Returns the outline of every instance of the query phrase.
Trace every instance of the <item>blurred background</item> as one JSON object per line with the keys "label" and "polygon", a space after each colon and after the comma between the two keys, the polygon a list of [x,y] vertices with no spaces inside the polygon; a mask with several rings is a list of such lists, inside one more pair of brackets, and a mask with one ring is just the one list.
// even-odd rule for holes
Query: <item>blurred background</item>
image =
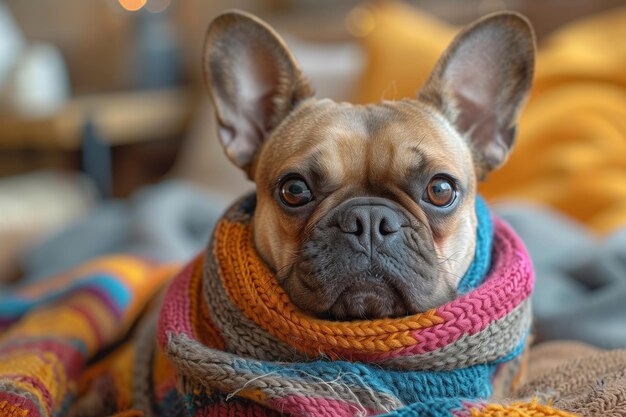
{"label": "blurred background", "polygon": [[[626,0],[423,0],[419,1],[249,0],[0,0],[0,282],[32,281],[53,274],[97,256],[115,252],[137,253],[165,261],[185,261],[203,246],[217,217],[230,201],[254,187],[226,161],[217,140],[212,111],[205,92],[200,65],[204,32],[212,18],[228,8],[240,8],[258,15],[275,27],[285,38],[321,97],[362,103],[413,96],[458,28],[485,14],[502,9],[521,11],[533,24],[540,42],[534,91],[521,123],[518,145],[508,165],[480,189],[492,204],[525,236],[539,266],[552,274],[564,253],[590,246],[605,254],[613,250],[615,235],[626,223]],[[591,287],[577,278],[565,295],[583,294]],[[615,261],[626,269],[626,255],[620,250]],[[545,258],[546,246],[563,249]],[[567,236],[563,242],[553,236]]]}

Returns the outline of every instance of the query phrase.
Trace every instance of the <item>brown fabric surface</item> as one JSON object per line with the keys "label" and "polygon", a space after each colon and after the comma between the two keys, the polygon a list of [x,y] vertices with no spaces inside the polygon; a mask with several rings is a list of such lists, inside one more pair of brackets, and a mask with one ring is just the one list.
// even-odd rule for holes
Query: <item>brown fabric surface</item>
{"label": "brown fabric surface", "polygon": [[570,360],[589,355],[602,352],[602,350],[581,342],[573,341],[560,341],[556,342],[542,343],[535,346],[530,350],[527,371],[525,378],[526,382],[542,376],[544,374],[551,371],[556,367]]}
{"label": "brown fabric surface", "polygon": [[626,350],[603,351],[577,342],[556,342],[537,346],[531,353],[528,382],[519,388],[515,394],[517,398],[537,397],[543,402],[551,403],[554,407],[586,417],[626,417]]}

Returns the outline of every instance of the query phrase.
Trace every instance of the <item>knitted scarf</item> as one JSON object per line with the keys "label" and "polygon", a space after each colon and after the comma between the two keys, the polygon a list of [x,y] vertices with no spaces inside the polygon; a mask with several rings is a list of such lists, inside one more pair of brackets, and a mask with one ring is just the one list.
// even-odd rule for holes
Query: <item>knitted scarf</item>
{"label": "knitted scarf", "polygon": [[310,316],[295,307],[272,273],[259,257],[253,245],[251,221],[256,200],[251,196],[235,204],[219,222],[206,255],[197,257],[170,285],[155,327],[157,346],[144,356],[153,362],[149,380],[154,388],[134,402],[154,415],[229,416],[269,416],[286,414],[296,416],[359,416],[380,415],[459,416],[490,408],[485,402],[498,386],[506,393],[514,378],[528,334],[531,320],[530,295],[533,283],[532,267],[523,245],[508,226],[492,217],[481,199],[476,202],[478,221],[476,253],[473,262],[460,283],[460,296],[451,302],[423,313],[400,318],[343,322],[321,320]]}

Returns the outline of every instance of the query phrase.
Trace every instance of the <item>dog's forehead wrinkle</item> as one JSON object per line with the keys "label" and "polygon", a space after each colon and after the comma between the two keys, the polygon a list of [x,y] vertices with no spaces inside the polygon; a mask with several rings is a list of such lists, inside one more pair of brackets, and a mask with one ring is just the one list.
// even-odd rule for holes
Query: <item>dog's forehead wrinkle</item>
{"label": "dog's forehead wrinkle", "polygon": [[413,101],[405,102],[392,102],[361,106],[333,102],[329,100],[311,100],[298,109],[299,116],[282,128],[281,139],[272,144],[272,151],[268,153],[276,162],[274,176],[289,170],[300,171],[304,176],[308,173],[314,183],[320,187],[322,193],[336,191],[340,185],[352,187],[354,192],[380,193],[411,175],[415,176],[421,172],[449,171],[454,177],[465,178],[471,169],[471,157],[461,137],[441,126],[438,119]]}
{"label": "dog's forehead wrinkle", "polygon": [[410,146],[418,150],[422,144],[426,147],[440,147],[445,152],[451,147],[460,147],[460,139],[441,127],[440,120],[434,120],[431,114],[413,103],[396,102],[362,106],[355,106],[343,103],[335,103],[330,100],[313,100],[297,110],[298,116],[287,122],[280,143],[273,143],[271,148],[284,148],[283,156],[291,155],[296,148],[302,153],[313,147],[322,150],[325,158],[330,155],[336,155],[333,159],[344,155],[349,162],[360,162],[364,162],[359,156],[364,150],[369,148],[369,152],[388,157],[390,148],[396,150],[402,149],[401,153],[405,153],[405,148]]}

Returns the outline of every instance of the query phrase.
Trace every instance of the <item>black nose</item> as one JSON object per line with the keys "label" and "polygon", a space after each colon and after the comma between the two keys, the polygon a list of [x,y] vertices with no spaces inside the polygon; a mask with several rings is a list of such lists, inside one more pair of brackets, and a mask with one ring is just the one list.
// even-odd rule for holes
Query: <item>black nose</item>
{"label": "black nose", "polygon": [[342,232],[355,236],[364,247],[368,247],[372,243],[379,243],[394,238],[398,233],[402,226],[401,217],[395,210],[383,205],[360,205],[347,208],[344,212],[339,221],[339,226]]}

